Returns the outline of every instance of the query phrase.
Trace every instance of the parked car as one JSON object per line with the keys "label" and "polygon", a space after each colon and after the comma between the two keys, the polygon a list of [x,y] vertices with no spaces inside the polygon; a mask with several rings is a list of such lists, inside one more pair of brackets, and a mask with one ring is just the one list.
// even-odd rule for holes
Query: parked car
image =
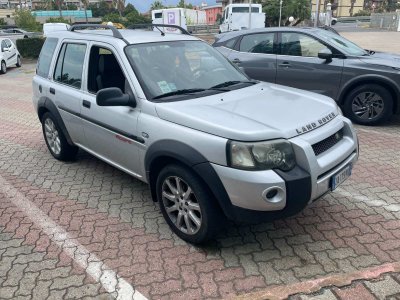
{"label": "parked car", "polygon": [[331,97],[343,108],[344,114],[355,122],[366,125],[374,125],[387,120],[392,114],[400,112],[400,55],[365,50],[341,36],[331,31],[315,28],[303,28],[286,27],[282,28],[269,28],[227,33],[218,35],[213,46],[229,59],[245,71],[247,75],[254,79],[285,85],[315,92]]}
{"label": "parked car", "polygon": [[21,67],[22,65],[20,54],[15,45],[10,39],[6,38],[1,38],[0,36],[0,74],[4,74],[6,73],[9,66],[16,65],[17,67]]}
{"label": "parked car", "polygon": [[312,201],[333,190],[350,176],[353,165],[358,158],[358,142],[352,123],[344,117],[335,102],[327,97],[309,92],[268,83],[250,80],[207,43],[187,34],[171,34],[163,32],[163,28],[172,25],[161,25],[160,31],[118,30],[111,26],[97,25],[89,28],[107,28],[111,30],[95,30],[77,31],[81,27],[72,26],[70,31],[50,33],[42,49],[33,81],[33,101],[42,125],[44,138],[50,152],[57,160],[72,160],[80,148],[136,178],[149,184],[154,201],[158,201],[165,220],[175,233],[188,242],[199,243],[213,236],[225,218],[250,222],[280,218],[298,213]]}
{"label": "parked car", "polygon": [[3,31],[4,33],[9,34],[22,35],[24,39],[25,38],[28,38],[37,37],[41,35],[41,33],[33,32],[29,32],[25,30],[17,28],[12,28],[8,29],[3,29]]}

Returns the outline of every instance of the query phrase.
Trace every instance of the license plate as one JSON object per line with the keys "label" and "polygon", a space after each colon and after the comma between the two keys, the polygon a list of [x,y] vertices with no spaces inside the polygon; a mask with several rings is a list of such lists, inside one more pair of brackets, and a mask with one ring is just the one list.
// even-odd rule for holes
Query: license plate
{"label": "license plate", "polygon": [[350,177],[352,170],[352,164],[349,164],[343,169],[331,177],[331,190],[333,191],[349,177]]}

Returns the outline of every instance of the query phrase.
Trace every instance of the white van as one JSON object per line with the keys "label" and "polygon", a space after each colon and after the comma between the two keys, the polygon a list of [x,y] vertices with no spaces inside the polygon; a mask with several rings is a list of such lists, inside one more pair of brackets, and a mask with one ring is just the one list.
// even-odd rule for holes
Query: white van
{"label": "white van", "polygon": [[64,31],[69,30],[70,26],[69,24],[63,23],[45,23],[43,26],[43,36],[46,37],[48,33],[56,31]]}
{"label": "white van", "polygon": [[[176,25],[181,27],[187,30],[187,25],[205,25],[207,21],[206,18],[206,12],[204,11],[190,9],[178,8],[172,8],[168,9],[152,10],[152,20],[153,24],[161,24]],[[168,28],[168,32],[175,32],[175,30],[179,34],[180,30],[172,28]]]}
{"label": "white van", "polygon": [[265,27],[265,13],[262,12],[262,4],[252,4],[251,9],[252,13],[250,15],[250,4],[232,4],[225,7],[221,21],[220,29],[220,33],[224,32],[240,30],[246,29],[263,28]]}

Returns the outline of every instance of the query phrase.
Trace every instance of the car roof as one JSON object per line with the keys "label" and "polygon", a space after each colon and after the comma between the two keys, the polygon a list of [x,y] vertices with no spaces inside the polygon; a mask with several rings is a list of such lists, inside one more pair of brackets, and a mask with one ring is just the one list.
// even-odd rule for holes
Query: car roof
{"label": "car roof", "polygon": [[222,33],[216,36],[219,42],[222,41],[228,40],[235,37],[241,36],[247,34],[255,33],[272,32],[285,32],[289,31],[298,32],[316,32],[323,29],[311,27],[270,27],[266,28],[248,29],[247,30],[233,31]]}
{"label": "car roof", "polygon": [[[121,34],[124,40],[125,40],[130,44],[136,44],[156,42],[170,41],[191,40],[200,40],[193,36],[189,35],[173,33],[167,33],[163,35],[158,31],[153,31],[138,29],[122,29],[118,30]],[[68,39],[73,39],[99,41],[105,41],[109,42],[114,43],[118,40],[123,41],[113,36],[112,30],[102,30],[97,29],[95,30],[80,30],[70,31],[66,30],[60,31],[56,31],[49,33],[47,37],[52,37]]]}

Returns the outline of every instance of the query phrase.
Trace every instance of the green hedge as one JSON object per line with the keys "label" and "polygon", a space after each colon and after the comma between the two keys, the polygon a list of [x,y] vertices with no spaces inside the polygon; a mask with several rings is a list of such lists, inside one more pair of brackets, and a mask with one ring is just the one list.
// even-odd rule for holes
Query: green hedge
{"label": "green hedge", "polygon": [[16,42],[17,48],[20,53],[22,57],[29,58],[38,58],[42,47],[44,43],[45,39],[41,38],[26,38],[22,39],[18,39]]}

